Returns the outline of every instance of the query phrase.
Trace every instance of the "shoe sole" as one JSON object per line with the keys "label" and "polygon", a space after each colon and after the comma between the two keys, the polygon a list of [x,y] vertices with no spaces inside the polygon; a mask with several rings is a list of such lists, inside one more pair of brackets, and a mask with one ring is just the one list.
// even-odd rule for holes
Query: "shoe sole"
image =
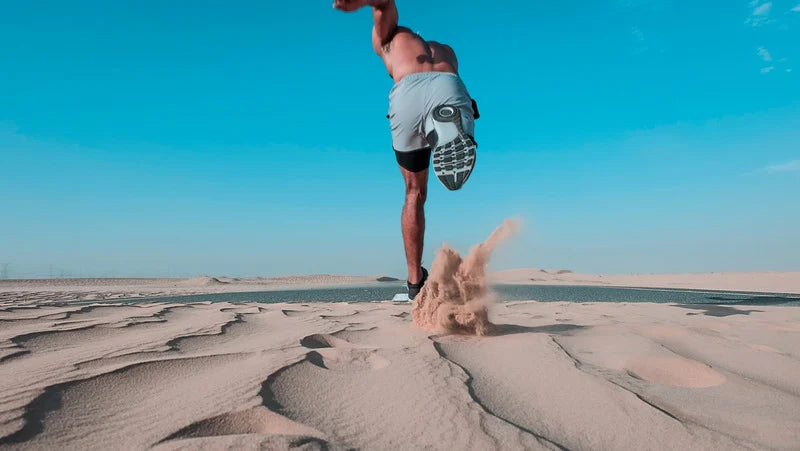
{"label": "shoe sole", "polygon": [[477,145],[473,138],[463,132],[460,109],[450,105],[440,105],[433,110],[433,122],[437,137],[437,143],[432,152],[432,160],[434,173],[443,185],[448,189],[453,191],[461,188],[470,176],[475,164]]}

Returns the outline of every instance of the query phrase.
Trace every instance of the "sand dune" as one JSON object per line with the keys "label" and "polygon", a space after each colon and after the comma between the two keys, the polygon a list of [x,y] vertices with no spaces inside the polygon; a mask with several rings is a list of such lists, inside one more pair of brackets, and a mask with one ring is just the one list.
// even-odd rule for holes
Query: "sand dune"
{"label": "sand dune", "polygon": [[409,305],[384,302],[349,304],[271,304],[235,303],[32,306],[0,310],[0,449],[214,449],[237,448],[499,449],[701,449],[795,448],[800,440],[800,309],[790,307],[728,308],[722,317],[713,308],[655,304],[583,304],[518,302],[495,305],[490,314],[500,334],[486,337],[431,334],[412,326]]}
{"label": "sand dune", "polygon": [[221,278],[206,276],[199,276],[201,277],[192,278],[184,280],[177,282],[177,285],[197,287],[198,286],[211,286],[224,284],[228,284],[232,282],[232,280],[225,278]]}

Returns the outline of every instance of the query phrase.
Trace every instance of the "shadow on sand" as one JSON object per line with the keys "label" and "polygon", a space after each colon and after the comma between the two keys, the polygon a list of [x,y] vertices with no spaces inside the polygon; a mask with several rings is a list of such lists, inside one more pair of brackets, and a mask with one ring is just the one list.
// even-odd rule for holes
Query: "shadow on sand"
{"label": "shadow on sand", "polygon": [[[707,316],[722,317],[737,315],[748,315],[753,312],[764,312],[761,310],[740,310],[729,306],[706,304],[694,304],[690,305],[684,304],[676,304],[672,306],[686,309],[703,310],[703,314]],[[687,313],[687,315],[697,315],[702,313]]]}
{"label": "shadow on sand", "polygon": [[705,298],[714,301],[721,301],[728,305],[779,305],[800,302],[800,295],[791,297],[779,295],[765,295],[763,296],[753,296],[746,298],[734,298],[722,296],[708,296]]}
{"label": "shadow on sand", "polygon": [[562,323],[560,324],[555,324],[539,326],[525,326],[513,324],[496,324],[494,336],[528,333],[541,333],[567,335],[576,331],[588,328],[590,326],[583,326],[574,324]]}

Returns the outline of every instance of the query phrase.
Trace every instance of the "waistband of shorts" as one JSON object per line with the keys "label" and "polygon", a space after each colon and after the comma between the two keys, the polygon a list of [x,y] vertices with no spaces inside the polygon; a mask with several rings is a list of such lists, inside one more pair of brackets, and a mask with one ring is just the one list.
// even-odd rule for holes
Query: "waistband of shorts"
{"label": "waistband of shorts", "polygon": [[440,77],[452,77],[455,79],[460,80],[460,76],[457,74],[449,72],[429,71],[427,72],[419,72],[413,73],[406,75],[398,82],[393,85],[392,90],[400,87],[407,83],[413,82],[413,81],[429,79]]}

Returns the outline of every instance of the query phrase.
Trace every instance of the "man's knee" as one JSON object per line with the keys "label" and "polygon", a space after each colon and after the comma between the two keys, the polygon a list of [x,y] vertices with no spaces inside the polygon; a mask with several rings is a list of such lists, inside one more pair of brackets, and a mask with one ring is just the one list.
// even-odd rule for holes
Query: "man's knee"
{"label": "man's knee", "polygon": [[427,186],[422,183],[416,183],[412,181],[407,181],[406,186],[406,203],[412,203],[421,205],[425,203],[427,195]]}

